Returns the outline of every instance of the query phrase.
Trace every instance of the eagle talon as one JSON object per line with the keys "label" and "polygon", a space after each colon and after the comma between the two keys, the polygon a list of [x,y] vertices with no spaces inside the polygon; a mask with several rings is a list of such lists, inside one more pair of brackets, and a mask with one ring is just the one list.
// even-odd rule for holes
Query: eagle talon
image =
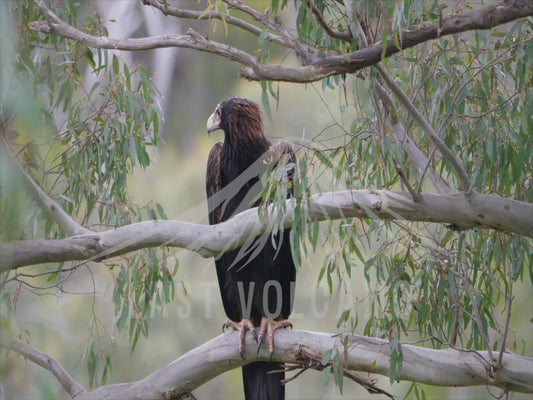
{"label": "eagle talon", "polygon": [[264,340],[264,336],[263,335],[259,335],[258,339],[258,343],[257,354],[258,355],[262,346]]}
{"label": "eagle talon", "polygon": [[258,354],[264,341],[264,337],[267,336],[267,341],[270,361],[272,361],[274,350],[274,333],[277,329],[290,327],[292,330],[292,323],[287,319],[279,320],[275,320],[269,317],[262,317],[261,324],[259,332],[259,337],[257,354]]}
{"label": "eagle talon", "polygon": [[256,329],[253,329],[251,330],[252,336],[254,339],[257,344],[258,342],[258,335],[256,331],[254,330]]}
{"label": "eagle talon", "polygon": [[236,322],[228,319],[223,325],[222,329],[224,333],[225,329],[231,328],[239,333],[238,351],[242,359],[245,359],[244,354],[245,339],[246,331],[251,331],[254,338],[257,342],[257,333],[255,332],[255,328],[251,320],[247,318],[243,318],[240,322]]}

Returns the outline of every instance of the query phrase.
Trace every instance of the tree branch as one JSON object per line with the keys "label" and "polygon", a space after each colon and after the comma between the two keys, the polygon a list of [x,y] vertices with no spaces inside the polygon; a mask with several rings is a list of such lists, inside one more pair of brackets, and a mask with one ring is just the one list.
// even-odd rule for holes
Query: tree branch
{"label": "tree branch", "polygon": [[311,10],[315,16],[317,20],[320,25],[329,36],[335,38],[346,41],[351,42],[353,39],[351,32],[341,32],[333,30],[329,25],[328,21],[326,21],[324,17],[320,11],[315,5],[313,0],[306,0],[306,3]]}
{"label": "tree branch", "polygon": [[74,40],[87,46],[96,48],[133,51],[144,50],[167,47],[174,47],[189,48],[222,56],[236,62],[254,68],[257,63],[257,59],[244,51],[228,45],[207,39],[190,28],[187,35],[168,34],[141,38],[118,39],[89,35],[58,19],[46,6],[42,1],[36,2],[44,15],[57,22],[45,21],[34,21],[29,24],[30,29],[49,34],[56,34],[62,37]]}
{"label": "tree branch", "polygon": [[237,62],[243,65],[240,75],[248,80],[268,80],[304,83],[320,80],[332,75],[354,73],[365,67],[377,64],[383,56],[387,57],[418,44],[447,35],[478,29],[489,29],[495,26],[533,15],[533,2],[523,0],[505,1],[497,5],[486,6],[470,12],[442,18],[438,25],[428,22],[403,30],[399,40],[389,40],[384,51],[382,43],[378,43],[351,53],[342,55],[327,55],[323,58],[316,58],[311,49],[292,36],[279,25],[265,15],[237,0],[226,0],[226,4],[250,15],[268,28],[279,32],[284,43],[294,49],[302,65],[298,66],[290,66],[271,64],[260,64],[256,58],[237,48],[209,40],[197,34],[181,35],[164,35],[133,39],[116,39],[89,35],[76,29],[62,21],[45,6],[41,0],[36,2],[49,21],[34,21],[29,24],[30,28],[43,33],[54,34],[77,41],[90,47],[119,50],[144,50],[165,47],[178,47],[189,48],[216,54]]}
{"label": "tree branch", "polygon": [[431,125],[410,100],[403,90],[397,85],[383,66],[379,63],[374,66],[382,77],[389,89],[393,92],[400,102],[407,110],[412,117],[422,129],[425,134],[429,137],[436,147],[442,154],[445,159],[449,162],[456,174],[459,180],[459,188],[463,191],[471,193],[472,189],[469,177],[461,162],[450,149],[439,135],[435,131]]}
{"label": "tree branch", "polygon": [[302,43],[299,39],[283,28],[281,24],[274,20],[270,19],[266,13],[262,13],[239,0],[222,0],[231,7],[240,10],[240,11],[249,15],[268,29],[272,30],[279,33],[296,53],[297,56],[302,64],[306,65],[311,63],[316,58],[312,56],[313,51]]}
{"label": "tree branch", "polygon": [[[165,1],[155,0],[143,0],[143,5],[148,5],[161,11],[163,14],[185,19],[189,19],[208,20],[212,19],[225,20],[226,23],[244,30],[257,36],[264,34],[262,29],[254,25],[243,20],[230,15],[223,15],[216,11],[204,12],[206,11],[186,10],[177,8],[170,5]],[[291,47],[291,45],[282,37],[269,32],[266,36],[266,40],[271,41],[285,47]]]}
{"label": "tree branch", "polygon": [[0,121],[0,135],[3,145],[0,153],[9,159],[21,177],[23,182],[31,196],[38,205],[42,209],[58,224],[61,230],[70,236],[90,233],[92,232],[79,224],[64,211],[59,204],[49,197],[33,180],[16,159],[10,150],[10,144],[6,137],[5,128]]}
{"label": "tree branch", "polygon": [[72,378],[72,376],[53,358],[37,350],[22,340],[17,339],[11,344],[10,349],[51,372],[69,395],[74,398],[88,393],[86,389]]}
{"label": "tree branch", "polygon": [[[212,257],[243,245],[249,239],[269,232],[269,228],[262,223],[257,208],[251,208],[218,225],[204,225],[178,221],[156,220],[135,223],[104,232],[84,234],[60,240],[22,241],[0,245],[0,273],[37,262],[41,258],[50,262],[62,262],[76,260],[99,260],[120,255],[143,248],[165,246],[185,248],[206,257]],[[384,190],[352,190],[326,193],[312,196],[307,214],[309,219],[319,221],[347,218],[367,218],[388,220],[397,219],[450,224],[456,229],[488,228],[533,237],[533,204],[506,199],[494,195],[456,193],[450,194],[421,194],[416,204],[408,192],[399,192]],[[286,229],[293,224],[294,200],[288,199],[282,223]],[[268,213],[272,221],[278,221],[279,216],[273,211]]]}
{"label": "tree branch", "polygon": [[[76,395],[76,399],[104,399],[143,398],[161,399],[181,398],[211,379],[227,371],[254,361],[268,360],[268,352],[264,348],[256,355],[256,345],[249,334],[246,338],[244,360],[238,351],[238,332],[230,331],[211,340],[185,354],[166,366],[135,382],[106,385],[88,392],[78,386],[76,391],[67,389],[71,395]],[[436,350],[403,344],[403,368],[397,379],[439,386],[465,386],[488,385],[519,392],[533,393],[533,359],[506,352],[502,358],[502,368],[493,371],[485,360],[487,352],[462,351],[453,349]],[[331,334],[296,330],[281,330],[276,332],[276,345],[273,356],[274,361],[296,364],[303,368],[321,358],[327,350],[336,349],[344,353],[343,340],[347,343],[347,353],[346,367],[350,370],[389,376],[391,352],[390,343],[386,340],[354,335],[335,336]],[[34,361],[48,369],[48,365],[38,361],[43,357],[37,357]],[[27,354],[41,354],[32,348]],[[29,345],[22,343],[27,349]]]}
{"label": "tree branch", "polygon": [[[218,225],[204,225],[178,221],[154,220],[137,223],[102,232],[89,231],[79,225],[62,210],[60,206],[48,197],[13,158],[22,175],[23,180],[34,198],[71,237],[58,240],[33,240],[0,244],[0,273],[23,266],[46,262],[85,261],[97,261],[144,248],[166,246],[185,248],[198,253],[205,257],[212,257],[243,245],[250,239],[269,232],[269,228],[262,223],[257,208],[247,210]],[[400,219],[448,224],[457,229],[488,228],[533,237],[533,204],[476,193],[421,194],[415,201],[408,193],[383,190],[353,190],[313,195],[307,212],[308,219],[319,221],[347,218]],[[286,228],[292,227],[295,199],[288,199],[286,206],[286,215],[280,216],[271,210],[267,212],[273,222],[283,218],[282,225]],[[229,192],[234,189],[230,184],[212,200],[218,202],[233,195]],[[254,168],[244,172],[241,180],[254,173]],[[240,187],[238,179],[234,184]]]}
{"label": "tree branch", "polygon": [[415,163],[422,175],[422,178],[426,173],[438,193],[448,193],[451,191],[447,184],[439,174],[432,164],[432,162],[426,158],[424,154],[411,138],[407,134],[405,127],[400,121],[397,116],[397,112],[391,97],[384,87],[376,80],[373,82],[377,93],[390,117],[393,131],[398,142],[404,150],[409,155],[409,159]]}

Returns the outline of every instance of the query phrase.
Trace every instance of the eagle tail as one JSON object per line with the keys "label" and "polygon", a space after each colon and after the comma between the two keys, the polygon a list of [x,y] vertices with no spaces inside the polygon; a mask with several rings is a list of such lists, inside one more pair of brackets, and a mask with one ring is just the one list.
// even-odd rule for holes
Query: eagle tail
{"label": "eagle tail", "polygon": [[[244,391],[246,400],[281,400],[285,398],[285,387],[281,382],[285,376],[283,371],[284,367],[283,363],[269,362],[253,362],[242,367]],[[272,371],[279,371],[281,372],[268,373]]]}

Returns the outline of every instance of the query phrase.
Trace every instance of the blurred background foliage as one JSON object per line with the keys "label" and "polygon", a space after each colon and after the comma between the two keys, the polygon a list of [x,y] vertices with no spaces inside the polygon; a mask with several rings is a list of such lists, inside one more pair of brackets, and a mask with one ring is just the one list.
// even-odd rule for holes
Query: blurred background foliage
{"label": "blurred background foliage", "polygon": [[[404,189],[395,169],[395,162],[401,165],[412,185],[428,192],[432,190],[392,137],[389,122],[374,91],[376,76],[368,69],[355,76],[335,76],[313,84],[251,83],[237,79],[240,66],[211,55],[183,49],[162,49],[130,53],[91,49],[61,38],[29,30],[28,22],[43,19],[33,1],[1,2],[1,113],[12,150],[37,183],[79,222],[96,231],[154,218],[207,223],[204,180],[208,152],[216,139],[206,136],[205,121],[220,99],[235,95],[247,97],[266,107],[266,131],[271,138],[284,137],[300,145],[298,191],[303,201],[310,193],[369,188]],[[491,231],[456,232],[444,226],[403,221],[345,220],[306,225],[302,206],[295,247],[300,263],[293,320],[295,328],[331,332],[351,332],[390,339],[395,352],[393,371],[401,370],[401,342],[439,348],[451,344],[461,348],[499,350],[505,337],[508,350],[533,357],[531,333],[532,259],[531,240]],[[139,379],[216,335],[225,317],[220,301],[213,260],[179,249],[146,249],[100,263],[47,264],[23,268],[0,276],[1,336],[19,336],[60,361],[85,387]],[[477,191],[532,202],[533,26],[530,18],[486,32],[471,32],[422,44],[383,62],[394,78],[463,162]],[[60,0],[49,3],[59,18],[94,35],[128,37],[185,32],[190,27],[214,40],[229,42],[270,62],[291,62],[291,53],[218,21],[176,20],[133,1],[83,2]],[[395,33],[422,21],[436,21],[440,13],[459,12],[478,7],[480,2],[388,1],[355,3],[370,42],[393,40]],[[55,224],[30,200],[10,164],[2,157],[0,191],[1,241],[62,237]],[[343,54],[359,47],[359,40],[347,41],[328,36],[304,1],[251,1],[255,9],[277,12],[282,23],[297,32],[304,43],[321,54]],[[58,398],[66,395],[47,371],[2,349],[0,369],[7,398]],[[396,382],[390,390],[401,398],[482,397],[500,392],[489,388],[445,389]],[[336,398],[342,396],[333,378],[307,373],[288,385],[288,398]],[[403,110],[399,109],[397,117],[453,189],[456,181],[450,168]],[[242,396],[239,369],[219,377],[195,391],[196,398],[233,398]],[[341,6],[336,1],[313,1],[337,32],[348,32]],[[343,387],[342,398],[368,397],[365,391],[348,382]],[[177,1],[179,7],[202,10],[209,6],[207,2]],[[379,382],[386,389],[394,383],[394,375]]]}

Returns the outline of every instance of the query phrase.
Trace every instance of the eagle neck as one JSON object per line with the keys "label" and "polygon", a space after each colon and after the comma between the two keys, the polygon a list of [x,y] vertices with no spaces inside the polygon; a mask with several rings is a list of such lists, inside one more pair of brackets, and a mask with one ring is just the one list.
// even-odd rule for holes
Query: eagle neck
{"label": "eagle neck", "polygon": [[241,132],[225,132],[225,139],[222,151],[222,157],[224,161],[230,165],[237,167],[239,174],[247,168],[270,148],[270,143],[261,131],[255,130],[253,134]]}

